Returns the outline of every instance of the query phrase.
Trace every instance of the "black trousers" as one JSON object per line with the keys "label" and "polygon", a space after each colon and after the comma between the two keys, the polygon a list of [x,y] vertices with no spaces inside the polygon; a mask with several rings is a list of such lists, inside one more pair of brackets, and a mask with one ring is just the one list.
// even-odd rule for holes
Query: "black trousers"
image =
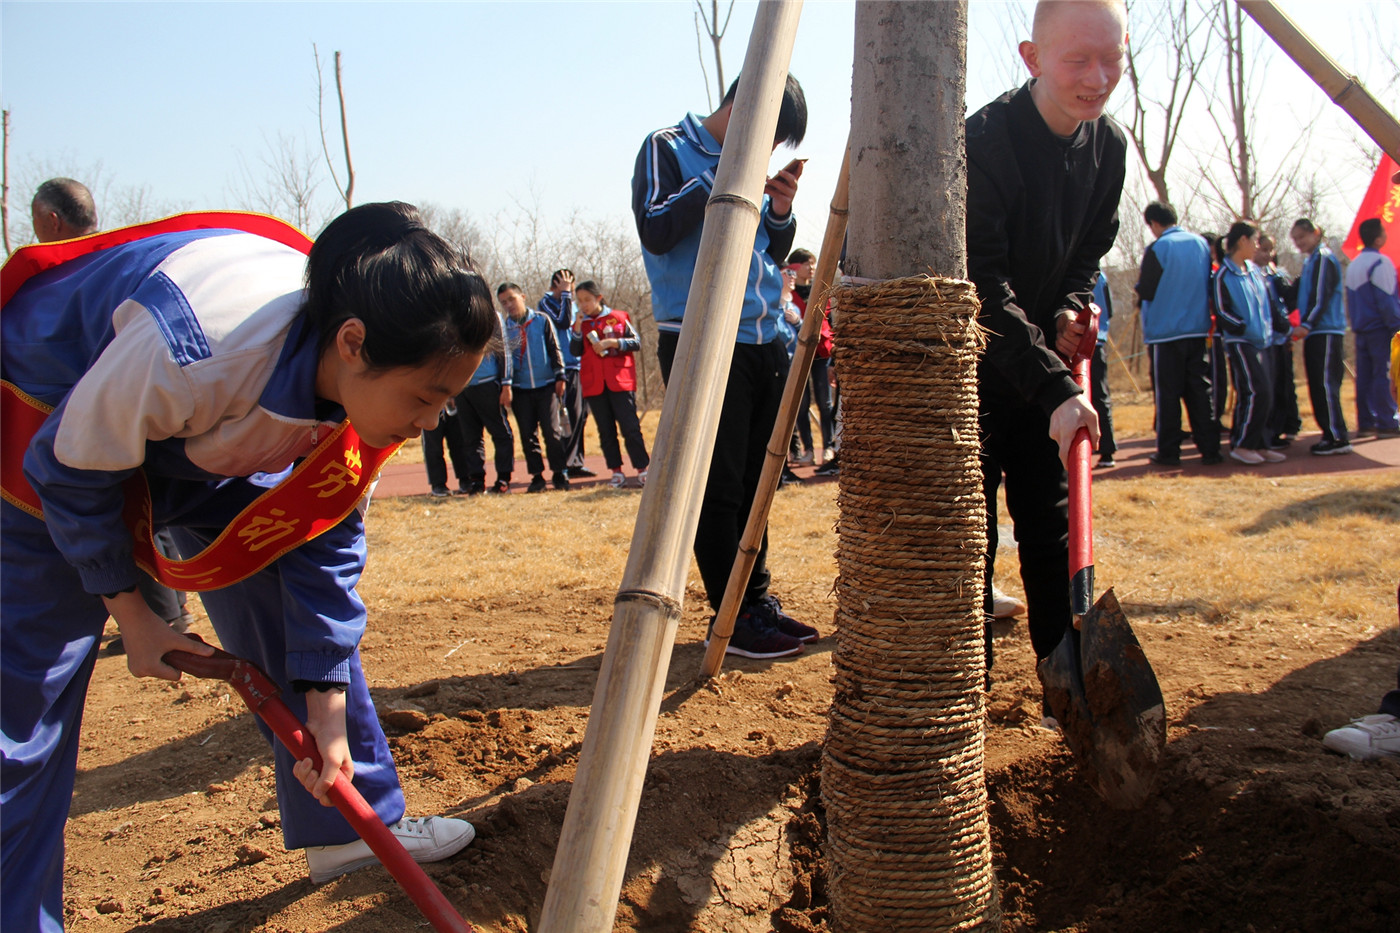
{"label": "black trousers", "polygon": [[1341,389],[1344,370],[1343,359],[1343,336],[1336,334],[1311,334],[1304,339],[1304,360],[1314,417],[1320,427],[1324,441],[1348,442],[1348,432],[1341,403]]}
{"label": "black trousers", "polygon": [[555,418],[555,430],[563,447],[566,467],[571,468],[580,468],[584,466],[584,427],[587,418],[588,410],[581,392],[579,369],[566,370],[566,393],[557,406]]}
{"label": "black trousers", "polygon": [[1209,356],[1204,338],[1197,337],[1152,344],[1148,348],[1151,354],[1156,418],[1158,458],[1170,460],[1179,457],[1181,437],[1181,408],[1184,401],[1195,447],[1203,455],[1217,455],[1220,449],[1218,417],[1213,410],[1212,388],[1215,384],[1211,372],[1213,358]]}
{"label": "black trousers", "polygon": [[479,385],[469,386],[458,398],[459,419],[465,446],[466,467],[471,480],[485,480],[485,435],[490,434],[494,449],[494,462],[498,478],[508,482],[513,471],[514,461],[514,438],[504,406],[500,405],[501,383],[486,382]]}
{"label": "black trousers", "polygon": [[630,391],[617,391],[605,388],[600,394],[588,397],[587,402],[595,420],[600,442],[608,468],[614,472],[620,471],[623,465],[618,436],[620,430],[631,464],[638,471],[645,470],[649,465],[649,458],[636,410],[635,393]]}
{"label": "black trousers", "polygon": [[[1006,499],[1019,551],[1021,577],[1026,595],[1028,628],[1037,660],[1046,656],[1059,644],[1071,619],[1068,560],[1068,499],[1067,476],[1048,431],[1049,417],[1037,407],[1020,406],[1012,408],[986,408],[979,414],[982,448],[983,487],[987,506],[988,549],[984,586],[984,609],[989,620],[992,613],[992,584],[998,540],[996,517],[997,490],[1005,476]],[[992,663],[992,645],[989,625],[986,640],[988,671]]]}
{"label": "black trousers", "polygon": [[1217,433],[1221,430],[1222,419],[1228,402],[1228,363],[1223,341],[1218,333],[1210,340],[1209,351],[1209,374],[1212,403],[1212,413]]}
{"label": "black trousers", "polygon": [[[724,398],[693,549],[711,607],[719,610],[761,474],[766,447],[776,419],[788,365],[786,350],[779,340],[765,345],[736,344]],[[745,602],[754,602],[767,594],[770,576],[766,563],[768,543],[766,529],[746,589]],[[679,335],[662,330],[658,338],[658,355],[664,381],[669,385]]]}
{"label": "black trousers", "polygon": [[1270,439],[1276,439],[1286,435],[1297,435],[1301,430],[1301,422],[1297,398],[1293,342],[1289,341],[1283,345],[1271,347],[1269,351],[1273,359],[1274,392],[1272,413],[1269,426]]}
{"label": "black trousers", "polygon": [[466,446],[458,416],[443,413],[436,428],[422,432],[421,441],[429,484],[434,487],[445,487],[447,483],[447,469],[442,450],[445,442],[459,486],[464,490],[469,482],[469,474],[467,470]]}
{"label": "black trousers", "polygon": [[1226,344],[1236,396],[1235,408],[1232,414],[1231,442],[1234,447],[1252,450],[1264,450],[1269,439],[1267,428],[1272,414],[1273,394],[1273,355],[1270,348],[1258,348],[1244,341],[1231,341]]}
{"label": "black trousers", "polygon": [[557,474],[565,469],[565,458],[563,445],[555,430],[558,401],[552,382],[544,386],[532,389],[514,388],[511,407],[516,420],[528,471],[533,476],[542,475],[545,464],[541,457],[538,433],[542,432],[544,436],[544,446],[550,469]]}
{"label": "black trousers", "polygon": [[1098,450],[1099,456],[1112,459],[1116,453],[1117,447],[1113,432],[1112,413],[1112,403],[1108,378],[1108,367],[1104,350],[1104,344],[1098,343],[1091,358],[1090,375],[1091,402],[1099,418],[1101,438]]}

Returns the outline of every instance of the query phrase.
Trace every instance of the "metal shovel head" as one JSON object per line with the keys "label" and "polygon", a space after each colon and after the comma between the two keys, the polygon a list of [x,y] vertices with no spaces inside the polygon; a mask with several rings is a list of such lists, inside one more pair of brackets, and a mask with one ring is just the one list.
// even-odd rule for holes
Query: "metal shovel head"
{"label": "metal shovel head", "polygon": [[1069,628],[1057,648],[1037,665],[1048,706],[1060,724],[1065,739],[1082,771],[1103,799],[1116,810],[1141,808],[1154,790],[1166,742],[1165,709],[1161,691],[1151,667],[1111,588],[1103,594],[1082,620],[1080,629]]}

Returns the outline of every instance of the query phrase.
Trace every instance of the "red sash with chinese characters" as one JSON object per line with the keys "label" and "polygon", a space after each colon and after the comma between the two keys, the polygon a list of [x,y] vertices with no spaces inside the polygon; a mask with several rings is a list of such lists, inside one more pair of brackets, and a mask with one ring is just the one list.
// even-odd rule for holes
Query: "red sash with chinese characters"
{"label": "red sash with chinese characters", "polygon": [[[255,574],[287,552],[336,526],[357,504],[398,445],[380,449],[363,443],[347,420],[313,449],[286,479],[248,505],[204,551],[189,560],[172,560],[161,555],[154,545],[151,500],[144,474],[139,471],[126,480],[123,520],[133,534],[136,564],[172,589],[200,591],[222,588]],[[237,229],[264,236],[306,252],[311,242],[294,228],[270,217],[230,212],[181,215],[148,224],[58,243],[29,246],[15,252],[0,271],[0,299],[6,302],[30,276],[87,253],[155,234],[196,229]],[[6,382],[0,382],[0,493],[6,501],[42,520],[42,504],[22,472],[23,457],[31,439],[53,409]]]}

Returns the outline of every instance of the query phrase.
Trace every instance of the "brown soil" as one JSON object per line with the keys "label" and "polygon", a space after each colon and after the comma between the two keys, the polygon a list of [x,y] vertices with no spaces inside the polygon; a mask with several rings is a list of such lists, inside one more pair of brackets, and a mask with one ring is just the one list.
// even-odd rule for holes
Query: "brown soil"
{"label": "brown soil", "polygon": [[[1038,728],[1040,696],[1023,624],[1001,632],[987,727],[987,772],[1004,929],[1100,931],[1400,930],[1400,760],[1356,764],[1322,750],[1322,731],[1370,711],[1394,680],[1400,644],[1395,626],[1394,553],[1400,494],[1392,477],[1340,478],[1346,490],[1263,482],[1211,494],[1232,495],[1238,546],[1274,549],[1272,565],[1240,566],[1237,550],[1204,555],[1193,575],[1154,580],[1132,560],[1139,546],[1125,528],[1100,528],[1100,586],[1114,585],[1164,688],[1169,740],[1159,794],[1137,813],[1111,811],[1084,785],[1058,735]],[[427,872],[477,930],[533,929],[544,896],[605,639],[637,493],[599,489],[489,501],[408,499],[375,504],[370,569],[361,588],[372,611],[364,661],[413,812],[463,816],[477,825],[478,842]],[[382,868],[365,869],[318,888],[307,879],[302,855],[282,850],[268,750],[235,693],[219,681],[133,681],[122,659],[102,656],[93,681],[67,844],[66,907],[72,930],[335,931],[366,933],[427,928],[413,905]],[[830,636],[796,659],[771,663],[730,659],[721,681],[695,684],[706,620],[692,573],[615,928],[642,931],[803,931],[825,929],[819,765],[830,691]],[[834,484],[780,494],[774,524],[775,573],[787,610],[830,628]],[[1204,496],[1189,480],[1147,477],[1102,484],[1101,514],[1142,506],[1169,521],[1174,494]],[[390,529],[463,548],[423,562],[422,580],[382,559]],[[1307,566],[1288,543],[1294,526],[1354,536],[1330,567]],[[513,521],[536,527],[578,509],[577,544],[536,550],[512,540]],[[533,577],[509,580],[522,552],[560,562]],[[1302,587],[1283,604],[1259,591],[1271,577]],[[1374,555],[1387,570],[1352,571],[1350,549]],[[1323,606],[1346,590],[1344,609],[1312,610],[1313,591]],[[446,592],[435,583],[451,566],[463,579]]]}

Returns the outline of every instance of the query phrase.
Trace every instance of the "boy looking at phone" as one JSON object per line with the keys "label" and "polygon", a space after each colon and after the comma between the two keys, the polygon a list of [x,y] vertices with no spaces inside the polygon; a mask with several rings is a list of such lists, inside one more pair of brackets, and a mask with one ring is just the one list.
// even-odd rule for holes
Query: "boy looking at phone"
{"label": "boy looking at phone", "polygon": [[[791,211],[803,160],[794,160],[767,181],[734,350],[693,549],[712,609],[718,612],[762,470],[766,444],[775,422],[788,365],[787,353],[779,331],[782,278],[779,265],[792,246],[796,227]],[[694,274],[705,214],[737,90],[737,79],[716,111],[703,119],[692,112],[677,124],[649,134],[638,153],[632,185],[632,204],[652,293],[653,312],[658,328],[658,355],[664,380],[669,382],[691,280]],[[817,630],[785,615],[769,588],[765,533],[727,652],[750,658],[776,658],[801,652],[803,643],[818,638]],[[806,99],[798,81],[788,75],[773,144],[799,145],[806,132]]]}

